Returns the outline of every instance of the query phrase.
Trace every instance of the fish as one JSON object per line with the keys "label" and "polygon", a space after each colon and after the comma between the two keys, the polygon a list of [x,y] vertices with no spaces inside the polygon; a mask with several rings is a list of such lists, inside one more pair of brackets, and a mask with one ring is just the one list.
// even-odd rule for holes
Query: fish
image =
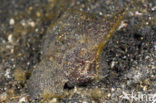
{"label": "fish", "polygon": [[[30,95],[34,98],[43,96],[47,91],[53,94],[60,94],[64,92],[64,87],[71,88],[78,86],[84,86],[94,81],[98,80],[101,76],[104,77],[108,72],[107,68],[107,63],[100,56],[103,49],[114,33],[118,28],[125,15],[125,10],[121,10],[119,14],[111,18],[107,16],[101,18],[94,14],[87,13],[83,11],[75,9],[75,6],[67,10],[60,18],[55,25],[51,24],[48,29],[44,45],[43,52],[43,57],[40,63],[36,65],[27,84]],[[102,75],[100,75],[100,71],[102,71]]]}

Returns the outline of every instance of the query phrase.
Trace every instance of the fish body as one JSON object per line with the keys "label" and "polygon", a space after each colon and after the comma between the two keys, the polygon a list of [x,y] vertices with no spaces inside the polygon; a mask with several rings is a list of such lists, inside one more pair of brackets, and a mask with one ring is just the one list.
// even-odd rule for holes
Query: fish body
{"label": "fish body", "polygon": [[116,20],[114,19],[107,18],[107,17],[99,19],[96,15],[89,14],[79,10],[76,10],[75,7],[74,8],[68,9],[62,16],[56,24],[49,27],[47,34],[48,34],[45,40],[44,47],[43,51],[44,55],[42,61],[38,64],[36,66],[29,81],[28,82],[28,87],[30,91],[30,93],[33,97],[37,97],[40,96],[46,92],[47,90],[54,94],[61,93],[64,91],[64,86],[67,85],[70,89],[70,87],[86,85],[86,84],[91,82],[95,80],[99,75],[99,71],[103,71],[103,76],[107,74],[107,65],[104,60],[100,57],[102,50],[107,42],[112,36],[118,27],[123,17],[123,12]]}

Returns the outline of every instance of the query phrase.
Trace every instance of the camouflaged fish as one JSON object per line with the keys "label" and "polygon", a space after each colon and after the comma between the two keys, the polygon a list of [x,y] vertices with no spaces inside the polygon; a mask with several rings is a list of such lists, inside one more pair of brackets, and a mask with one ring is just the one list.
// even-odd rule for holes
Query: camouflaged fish
{"label": "camouflaged fish", "polygon": [[125,12],[119,13],[121,14],[114,18],[108,19],[107,17],[99,19],[96,15],[92,15],[79,10],[77,10],[73,7],[65,12],[55,25],[52,24],[49,28],[47,33],[47,37],[45,41],[44,46],[43,53],[44,51],[44,56],[42,60],[39,64],[38,63],[33,71],[29,81],[28,82],[28,88],[31,95],[31,96],[36,97],[43,95],[47,90],[51,92],[53,94],[62,93],[65,85],[69,87],[79,86],[86,85],[91,82],[95,80],[99,75],[98,75],[100,70],[104,72],[103,76],[107,74],[107,67],[105,62],[100,56],[101,53],[103,48],[107,42],[112,36],[120,24],[120,23],[123,18]]}

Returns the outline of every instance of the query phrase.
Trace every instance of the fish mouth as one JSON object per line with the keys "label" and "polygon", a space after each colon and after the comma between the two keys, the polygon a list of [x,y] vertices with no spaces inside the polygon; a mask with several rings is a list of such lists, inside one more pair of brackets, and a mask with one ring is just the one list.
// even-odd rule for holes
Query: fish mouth
{"label": "fish mouth", "polygon": [[86,61],[85,63],[85,67],[84,65],[83,70],[82,68],[78,69],[74,69],[72,73],[69,73],[71,74],[67,77],[68,79],[69,80],[65,83],[64,88],[67,89],[71,89],[75,87],[75,86],[84,87],[91,83],[93,81],[94,81],[97,76],[96,66],[96,62],[95,61],[89,62],[91,61]]}

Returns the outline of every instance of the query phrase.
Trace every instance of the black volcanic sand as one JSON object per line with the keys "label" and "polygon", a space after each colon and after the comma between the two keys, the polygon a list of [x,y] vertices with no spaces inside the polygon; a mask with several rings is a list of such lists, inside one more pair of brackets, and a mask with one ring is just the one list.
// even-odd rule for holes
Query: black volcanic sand
{"label": "black volcanic sand", "polygon": [[[144,94],[156,94],[156,17],[156,0],[133,0],[133,3],[128,0],[76,0],[33,0],[29,1],[25,0],[0,0],[0,102],[5,103],[28,103],[36,103],[40,102],[45,103],[101,103],[105,102],[114,103],[130,102],[130,100],[122,99],[124,93],[128,94],[140,92]],[[88,30],[84,30],[90,26],[92,27],[93,33],[97,33],[107,35],[114,25],[124,9],[126,9],[124,17],[121,21],[121,23],[115,31],[113,36],[108,40],[107,44],[103,49],[100,56],[100,67],[104,69],[99,69],[98,76],[100,77],[90,82],[85,82],[85,85],[74,85],[70,86],[66,81],[66,77],[62,74],[67,70],[54,69],[52,68],[56,67],[55,63],[52,63],[48,54],[52,54],[53,43],[56,39],[57,35],[68,33],[73,38],[77,38],[73,33],[78,33],[87,35]],[[105,25],[106,30],[100,30],[100,25]],[[76,44],[72,39],[70,43]],[[66,47],[63,43],[60,47]],[[41,94],[41,98],[37,96]],[[74,83],[71,80],[70,83]]]}

